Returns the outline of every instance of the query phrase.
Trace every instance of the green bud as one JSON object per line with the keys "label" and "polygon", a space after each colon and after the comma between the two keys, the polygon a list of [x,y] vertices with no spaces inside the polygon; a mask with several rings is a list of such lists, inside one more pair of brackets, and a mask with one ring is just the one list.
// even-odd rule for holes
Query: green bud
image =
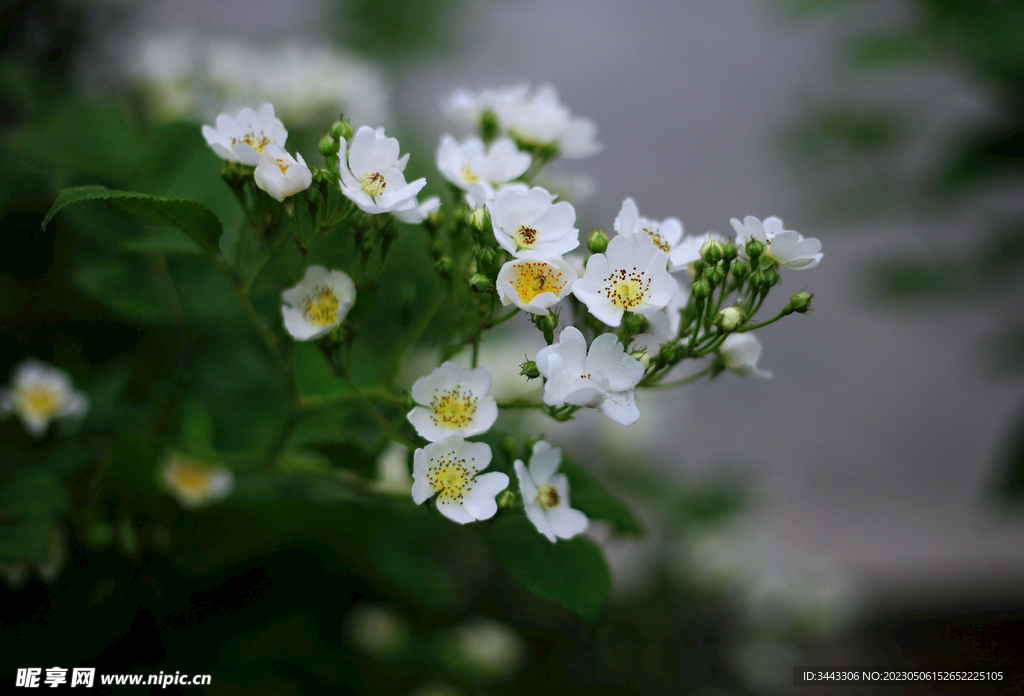
{"label": "green bud", "polygon": [[636,335],[644,333],[650,329],[650,325],[648,320],[645,316],[638,314],[629,314],[625,319],[625,325],[627,332],[631,335]]}
{"label": "green bud", "polygon": [[520,365],[521,369],[520,375],[524,376],[531,380],[540,377],[540,374],[534,361],[526,361]]}
{"label": "green bud", "polygon": [[490,268],[494,266],[497,259],[498,251],[491,247],[479,247],[479,251],[476,254],[480,265],[485,268]]}
{"label": "green bud", "polygon": [[693,265],[695,272],[696,276],[695,277],[700,275],[707,267],[707,263],[701,259],[698,259]]}
{"label": "green bud", "polygon": [[737,249],[731,240],[727,240],[722,244],[723,256],[724,259],[731,262],[736,259],[738,255],[738,251]]}
{"label": "green bud", "polygon": [[486,222],[486,213],[485,209],[481,207],[482,208],[476,208],[472,210],[468,217],[469,224],[478,231],[484,231]]}
{"label": "green bud", "polygon": [[445,251],[445,246],[443,242],[439,239],[435,239],[430,246],[430,252],[432,256],[436,259],[440,259]]}
{"label": "green bud", "polygon": [[723,249],[721,243],[714,239],[710,239],[704,242],[700,250],[702,259],[707,263],[711,265],[717,264],[723,257]]}
{"label": "green bud", "polygon": [[631,357],[632,357],[642,364],[645,370],[649,368],[651,359],[646,351],[638,350],[630,353]]}
{"label": "green bud", "polygon": [[554,311],[550,311],[548,315],[533,315],[532,320],[535,325],[542,333],[547,344],[550,345],[554,343],[554,332],[558,325],[559,317],[558,313]]}
{"label": "green bud", "polygon": [[801,314],[809,312],[811,301],[814,295],[801,291],[792,296],[789,304],[793,311]]}
{"label": "green bud", "polygon": [[603,253],[606,251],[609,241],[607,234],[601,228],[596,228],[592,230],[587,242],[587,247],[591,253]]}
{"label": "green bud", "polygon": [[767,288],[773,287],[781,281],[778,272],[773,268],[769,268],[769,269],[762,271],[763,281],[763,286]]}
{"label": "green bud", "polygon": [[725,278],[725,273],[722,268],[716,266],[705,273],[708,280],[713,286],[717,286],[721,284]]}
{"label": "green bud", "polygon": [[494,282],[486,276],[479,274],[475,274],[469,278],[469,285],[473,292],[479,293],[490,292],[494,290],[495,286]]}
{"label": "green bud", "polygon": [[411,410],[417,406],[417,405],[410,392],[405,392],[403,399],[403,410],[407,411]]}
{"label": "green bud", "polygon": [[694,298],[702,300],[708,297],[711,293],[711,285],[707,279],[702,278],[693,283],[692,290],[692,295]]}
{"label": "green bud", "polygon": [[313,168],[313,182],[320,185],[333,184],[336,182],[335,174],[327,170],[318,168]]}
{"label": "green bud", "polygon": [[453,262],[448,256],[442,256],[436,261],[435,268],[439,275],[446,280],[450,279],[453,267]]}
{"label": "green bud", "polygon": [[658,356],[658,363],[664,365],[673,364],[678,360],[681,348],[679,346],[667,343],[661,346]]}
{"label": "green bud", "polygon": [[323,156],[328,157],[339,154],[340,149],[339,142],[329,134],[323,136],[319,142],[319,151]]}
{"label": "green bud", "polygon": [[496,500],[498,507],[504,509],[512,508],[516,502],[516,494],[512,491],[507,489],[499,495]]}
{"label": "green bud", "polygon": [[728,307],[720,311],[716,320],[716,325],[724,331],[729,332],[733,331],[740,323],[742,319],[742,315],[740,311],[737,307]]}
{"label": "green bud", "polygon": [[333,124],[331,128],[330,135],[337,140],[344,139],[347,141],[352,138],[353,132],[351,127],[346,120],[343,118]]}
{"label": "green bud", "polygon": [[764,283],[764,277],[761,271],[758,270],[753,272],[750,276],[750,284],[754,287],[761,287]]}
{"label": "green bud", "polygon": [[481,136],[484,141],[490,141],[496,138],[498,134],[498,130],[499,126],[497,114],[491,109],[485,109],[480,117],[480,122]]}
{"label": "green bud", "polygon": [[749,271],[749,268],[745,262],[741,261],[737,261],[731,268],[731,273],[737,278],[742,278],[746,276]]}
{"label": "green bud", "polygon": [[745,249],[748,257],[752,261],[763,254],[764,250],[764,244],[756,239],[752,238],[747,241]]}

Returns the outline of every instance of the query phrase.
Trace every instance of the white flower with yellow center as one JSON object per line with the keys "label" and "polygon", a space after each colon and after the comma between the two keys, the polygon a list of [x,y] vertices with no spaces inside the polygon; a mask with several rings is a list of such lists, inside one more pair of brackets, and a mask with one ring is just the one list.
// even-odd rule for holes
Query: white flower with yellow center
{"label": "white flower with yellow center", "polygon": [[595,338],[588,351],[585,338],[579,330],[569,325],[561,333],[557,342],[540,350],[535,360],[538,371],[545,379],[543,399],[548,406],[562,406],[567,404],[584,407],[598,408],[609,418],[624,425],[632,425],[639,417],[639,412],[635,404],[634,389],[645,373],[642,364],[626,353],[614,334],[606,333]]}
{"label": "white flower with yellow center", "polygon": [[320,337],[341,323],[344,319],[355,300],[356,294],[354,283],[346,273],[336,270],[329,270],[322,266],[308,266],[302,281],[294,287],[284,291],[282,295],[282,311],[285,327],[291,336],[300,341],[312,340]]}
{"label": "white flower with yellow center", "polygon": [[371,214],[406,211],[417,208],[418,204],[416,196],[427,183],[423,178],[407,183],[403,174],[410,155],[400,156],[400,147],[397,139],[386,137],[383,128],[374,129],[363,125],[358,129],[352,139],[350,148],[342,138],[339,156],[340,184],[341,192],[365,212]]}
{"label": "white flower with yellow center", "polygon": [[220,114],[216,120],[216,129],[205,124],[202,128],[202,134],[213,151],[223,159],[253,166],[259,165],[265,148],[269,145],[275,145],[283,149],[287,138],[287,133],[281,121],[275,117],[274,106],[269,103],[264,103],[258,112],[250,108],[242,109],[235,120],[225,114]]}
{"label": "white flower with yellow center", "polygon": [[165,459],[161,467],[161,477],[164,488],[183,508],[192,509],[226,498],[234,488],[234,476],[230,470],[222,466],[210,467],[177,453],[171,453]]}
{"label": "white flower with yellow center", "polygon": [[672,264],[673,253],[683,238],[684,229],[680,220],[676,218],[667,218],[659,222],[652,219],[640,216],[635,202],[630,198],[626,198],[623,202],[619,213],[614,222],[614,229],[620,235],[629,239],[633,246],[637,247],[647,244],[651,244],[668,255],[670,271],[680,270]]}
{"label": "white flower with yellow center", "polygon": [[461,524],[491,518],[497,511],[495,496],[509,485],[508,475],[500,472],[478,473],[489,465],[492,455],[490,447],[485,443],[468,442],[460,435],[451,435],[443,440],[432,443],[414,452],[412,497],[416,505],[421,504],[436,494],[438,510],[449,519]]}
{"label": "white flower with yellow center", "polygon": [[815,267],[823,257],[820,240],[814,238],[804,239],[797,231],[785,230],[781,219],[777,217],[766,218],[763,222],[752,216],[746,216],[742,222],[735,218],[730,221],[737,234],[736,245],[741,255],[746,256],[745,245],[751,239],[756,239],[765,245],[763,255],[785,267],[797,270]]}
{"label": "white flower with yellow center", "polygon": [[516,188],[508,188],[498,193],[493,202],[488,204],[495,236],[499,244],[517,258],[528,251],[548,258],[561,256],[579,246],[578,229],[574,227],[576,216],[573,206],[567,202],[554,203],[555,196],[541,188],[535,187],[526,192]]}
{"label": "white flower with yellow center", "polygon": [[681,320],[681,313],[688,303],[690,298],[690,285],[675,280],[676,288],[669,302],[663,310],[645,315],[648,320],[650,328],[648,332],[635,337],[632,347],[646,346],[649,350],[677,337]]}
{"label": "white flower with yellow center", "polygon": [[762,348],[757,338],[752,333],[733,333],[726,337],[718,351],[726,367],[739,375],[756,377],[762,379],[772,379],[772,372],[758,368],[757,364]]}
{"label": "white flower with yellow center", "polygon": [[526,172],[532,162],[532,156],[519,150],[510,138],[498,138],[486,146],[479,137],[472,137],[460,142],[446,133],[441,139],[437,153],[437,168],[447,180],[467,193],[474,193],[472,205],[476,207],[484,204],[488,198],[493,197],[493,189],[498,185],[512,181]]}
{"label": "white flower with yellow center", "polygon": [[20,417],[29,433],[38,438],[45,435],[51,421],[61,420],[72,426],[82,419],[88,410],[89,402],[85,394],[74,389],[69,375],[64,371],[29,357],[15,367],[12,373],[11,387],[0,389],[0,418],[12,412]]}
{"label": "white flower with yellow center", "polygon": [[586,305],[592,315],[607,325],[615,327],[619,326],[626,311],[638,314],[650,314],[664,309],[676,290],[676,284],[666,269],[667,263],[667,254],[652,244],[634,247],[626,237],[616,236],[609,243],[605,254],[595,254],[588,260],[584,276],[574,283],[572,293]]}
{"label": "white flower with yellow center", "polygon": [[258,187],[275,199],[282,202],[286,198],[309,188],[312,182],[312,174],[301,155],[297,154],[297,159],[276,145],[267,145],[264,149],[260,162],[254,171],[254,180]]}
{"label": "white flower with yellow center", "polygon": [[525,253],[518,258],[505,263],[500,270],[497,277],[496,288],[503,305],[514,304],[518,307],[532,314],[545,316],[549,313],[548,309],[567,295],[578,276],[570,263],[559,257],[548,259],[533,254]]}
{"label": "white flower with yellow center", "polygon": [[581,159],[597,154],[603,148],[596,140],[597,126],[589,119],[572,116],[571,112],[560,101],[557,91],[552,85],[540,85],[533,95],[521,91],[513,93],[495,103],[494,110],[498,118],[499,127],[524,146],[540,148],[554,146],[560,156],[569,159]]}
{"label": "white flower with yellow center", "polygon": [[448,360],[433,371],[430,375],[422,377],[414,383],[411,392],[413,399],[418,405],[411,410],[407,417],[422,438],[435,442],[454,434],[468,437],[486,432],[496,420],[498,411],[495,399],[489,395],[491,384],[491,375],[485,368],[465,369]]}
{"label": "white flower with yellow center", "polygon": [[533,446],[528,469],[521,460],[515,460],[514,465],[527,517],[541,533],[554,543],[557,538],[569,539],[585,531],[590,522],[585,514],[570,507],[568,477],[564,474],[556,473],[561,463],[562,453],[560,448],[554,448],[546,441],[539,441]]}

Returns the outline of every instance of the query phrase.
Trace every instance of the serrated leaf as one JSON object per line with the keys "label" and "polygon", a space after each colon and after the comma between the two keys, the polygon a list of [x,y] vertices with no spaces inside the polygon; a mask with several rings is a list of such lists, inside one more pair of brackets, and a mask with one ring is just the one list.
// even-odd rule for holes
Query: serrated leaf
{"label": "serrated leaf", "polygon": [[582,537],[550,543],[522,514],[506,514],[496,521],[487,532],[498,560],[511,577],[539,597],[560,605],[571,611],[590,624],[597,622],[610,588],[610,573],[601,552],[589,539]]}
{"label": "serrated leaf", "polygon": [[616,532],[624,534],[641,535],[645,530],[626,503],[612,493],[597,479],[581,468],[568,461],[563,460],[561,471],[566,474],[569,480],[569,490],[571,507],[579,510],[592,519],[604,520],[612,524]]}
{"label": "serrated leaf", "polygon": [[222,224],[215,214],[202,204],[192,200],[165,197],[126,191],[113,190],[100,186],[84,186],[62,190],[41,224],[44,231],[52,218],[63,208],[72,204],[90,201],[106,201],[123,212],[156,223],[171,226],[180,230],[195,242],[208,254],[213,255],[217,253],[219,240],[223,232]]}
{"label": "serrated leaf", "polygon": [[120,246],[121,251],[137,253],[147,253],[158,252],[174,254],[204,254],[203,248],[190,238],[173,229],[161,228],[146,236],[126,241]]}

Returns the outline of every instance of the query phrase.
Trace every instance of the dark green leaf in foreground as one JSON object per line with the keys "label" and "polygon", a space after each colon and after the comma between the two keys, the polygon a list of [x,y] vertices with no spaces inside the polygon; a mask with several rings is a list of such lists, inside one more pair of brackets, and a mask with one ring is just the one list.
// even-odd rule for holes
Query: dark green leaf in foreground
{"label": "dark green leaf in foreground", "polygon": [[47,543],[58,519],[67,507],[68,501],[67,491],[55,475],[47,471],[28,469],[22,469],[0,476],[0,561],[17,563],[31,560],[40,561],[45,558]]}
{"label": "dark green leaf in foreground", "polygon": [[507,573],[515,580],[540,597],[569,609],[591,625],[598,619],[610,588],[610,574],[601,552],[589,539],[578,537],[568,541],[560,540],[553,544],[538,531],[522,514],[507,514],[493,524],[488,535],[498,558]]}
{"label": "dark green leaf in foreground", "polygon": [[[62,208],[75,203],[98,200],[106,201],[119,210],[123,212],[157,224],[166,225],[179,229],[200,246],[204,252],[211,255],[216,254],[223,229],[221,222],[209,208],[195,201],[125,191],[111,190],[101,186],[84,186],[62,190],[42,223],[44,230],[50,221]],[[164,249],[151,248],[152,251],[182,252],[183,246],[180,241],[173,241]],[[151,247],[156,244],[160,237],[154,237],[148,241]]]}

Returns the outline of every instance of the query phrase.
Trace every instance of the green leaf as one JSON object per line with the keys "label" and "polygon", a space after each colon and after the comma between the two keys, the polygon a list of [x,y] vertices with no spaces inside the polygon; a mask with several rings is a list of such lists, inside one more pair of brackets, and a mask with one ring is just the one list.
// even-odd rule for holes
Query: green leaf
{"label": "green leaf", "polygon": [[597,621],[610,589],[610,574],[601,552],[590,540],[582,537],[551,543],[521,514],[505,514],[495,522],[487,532],[498,559],[511,577],[532,592],[542,598],[565,607],[592,625]]}
{"label": "green leaf", "polygon": [[168,228],[161,228],[152,231],[149,235],[127,241],[121,245],[120,249],[125,252],[144,253],[159,252],[175,254],[203,254],[205,250],[190,238],[182,235],[176,230]]}
{"label": "green leaf", "polygon": [[159,323],[165,315],[165,308],[150,279],[140,257],[130,257],[126,259],[103,257],[94,262],[79,266],[73,270],[73,282],[83,293],[129,319],[151,323]]}
{"label": "green leaf", "polygon": [[223,232],[222,224],[215,214],[202,204],[186,199],[169,198],[133,192],[113,190],[100,186],[84,186],[62,190],[41,224],[44,230],[54,215],[66,206],[76,203],[95,200],[109,201],[113,206],[126,213],[153,222],[174,227],[185,233],[209,255],[217,254],[219,240]]}
{"label": "green leaf", "polygon": [[56,476],[49,472],[36,469],[22,469],[0,476],[0,557],[0,561],[17,563],[31,560],[40,561],[45,560],[47,543],[57,521],[67,507],[68,501],[67,491]]}
{"label": "green leaf", "polygon": [[612,524],[616,532],[633,535],[642,535],[645,530],[626,503],[612,493],[599,481],[583,469],[568,461],[563,460],[561,471],[566,474],[569,480],[570,506],[583,512],[590,518],[604,520]]}

